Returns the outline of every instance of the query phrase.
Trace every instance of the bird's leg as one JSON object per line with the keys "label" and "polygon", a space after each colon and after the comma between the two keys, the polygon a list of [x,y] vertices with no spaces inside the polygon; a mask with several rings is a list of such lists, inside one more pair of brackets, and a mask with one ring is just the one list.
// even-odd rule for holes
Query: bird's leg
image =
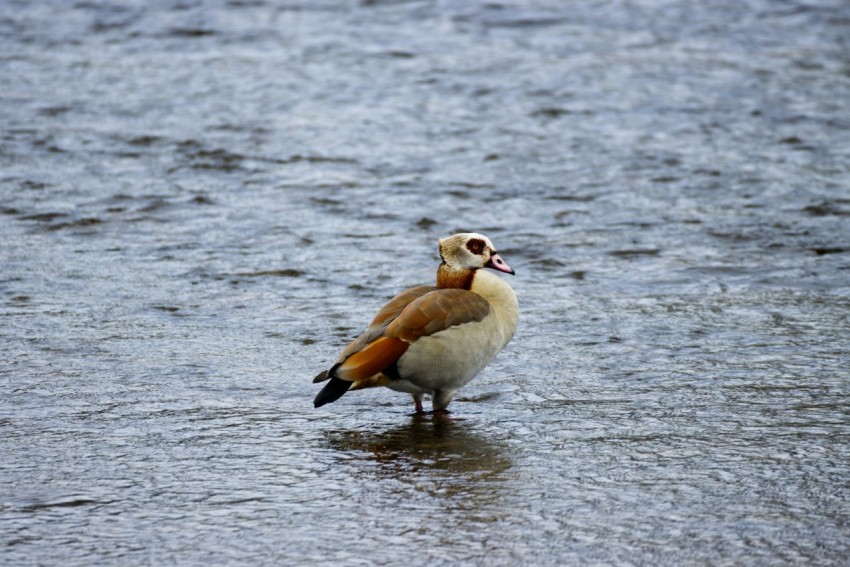
{"label": "bird's leg", "polygon": [[454,390],[435,390],[432,396],[432,400],[433,412],[435,415],[440,414],[448,414],[447,407],[453,398]]}
{"label": "bird's leg", "polygon": [[432,422],[435,424],[448,424],[463,420],[465,418],[458,417],[454,417],[452,413],[446,409],[435,409],[432,413]]}
{"label": "bird's leg", "polygon": [[446,409],[454,395],[454,390],[436,390],[432,396],[432,403],[433,409],[432,413],[434,422],[450,422],[455,420],[457,418],[452,418],[450,412]]}
{"label": "bird's leg", "polygon": [[422,403],[422,395],[420,394],[414,394],[413,397],[415,405],[415,411],[417,414],[421,414],[425,412],[424,411]]}

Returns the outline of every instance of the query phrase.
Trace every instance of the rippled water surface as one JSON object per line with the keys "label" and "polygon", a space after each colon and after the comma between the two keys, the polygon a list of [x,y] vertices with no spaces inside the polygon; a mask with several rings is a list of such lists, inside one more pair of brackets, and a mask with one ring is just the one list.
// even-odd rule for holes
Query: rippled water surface
{"label": "rippled water surface", "polygon": [[[0,559],[8,565],[176,564],[787,565],[843,565],[850,555],[850,5],[841,0],[779,1],[274,2],[261,0],[132,2],[7,0],[0,7]],[[513,343],[452,402],[452,422],[413,416],[410,397],[383,390],[356,392],[314,411],[312,379],[368,321],[382,302],[406,286],[432,281],[437,262],[436,239],[461,229],[485,232],[515,270],[522,322]]]}

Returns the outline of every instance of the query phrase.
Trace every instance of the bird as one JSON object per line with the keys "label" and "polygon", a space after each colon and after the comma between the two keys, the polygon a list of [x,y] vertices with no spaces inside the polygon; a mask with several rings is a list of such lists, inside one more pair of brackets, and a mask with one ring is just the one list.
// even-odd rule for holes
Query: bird
{"label": "bird", "polygon": [[313,379],[313,383],[328,382],[313,400],[316,408],[335,401],[349,391],[381,386],[412,395],[416,414],[423,414],[423,397],[427,394],[431,397],[433,414],[448,414],[447,408],[457,390],[474,378],[511,340],[517,329],[519,310],[516,294],[508,283],[490,270],[515,275],[515,271],[501,258],[489,238],[479,233],[456,233],[439,240],[440,263],[437,269],[435,285],[420,285],[400,292],[381,308],[363,333],[346,347],[331,366]]}

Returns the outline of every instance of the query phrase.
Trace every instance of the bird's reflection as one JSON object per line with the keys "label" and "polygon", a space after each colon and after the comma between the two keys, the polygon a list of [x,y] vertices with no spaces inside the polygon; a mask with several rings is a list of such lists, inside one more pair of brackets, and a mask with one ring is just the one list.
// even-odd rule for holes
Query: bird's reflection
{"label": "bird's reflection", "polygon": [[432,495],[447,498],[462,496],[463,506],[476,508],[499,498],[500,488],[508,478],[512,462],[507,455],[508,447],[487,437],[466,420],[433,419],[429,416],[415,415],[404,425],[382,431],[364,430],[330,431],[326,433],[330,446],[345,454],[347,458],[360,456],[365,458],[355,474],[368,480],[378,477],[395,479]]}

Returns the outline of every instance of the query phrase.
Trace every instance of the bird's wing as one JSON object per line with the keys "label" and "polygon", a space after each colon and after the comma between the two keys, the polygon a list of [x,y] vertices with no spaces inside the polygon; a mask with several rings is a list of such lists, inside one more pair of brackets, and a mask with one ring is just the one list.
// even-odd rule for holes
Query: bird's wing
{"label": "bird's wing", "polygon": [[482,320],[490,311],[490,305],[484,298],[470,291],[461,289],[438,289],[422,286],[399,294],[382,309],[373,321],[373,325],[345,349],[335,365],[328,371],[317,376],[314,381],[320,381],[335,376],[342,379],[355,382],[366,379],[393,365],[404,353],[411,344],[423,337],[428,337],[453,326]]}
{"label": "bird's wing", "polygon": [[481,296],[468,290],[452,288],[438,290],[427,294],[412,302],[387,327],[384,335],[412,343],[422,337],[430,336],[454,326],[483,320],[490,311],[490,304]]}
{"label": "bird's wing", "polygon": [[[313,380],[314,383],[325,381],[335,374],[336,369],[351,356],[364,350],[372,343],[382,337],[388,325],[413,301],[430,292],[437,290],[436,287],[423,285],[410,288],[396,295],[380,309],[366,330],[343,350],[330,370],[321,371]],[[383,350],[378,348],[369,353],[376,358],[384,358],[376,355]],[[352,364],[365,361],[363,356],[353,360]],[[386,344],[383,348],[394,348],[390,344]],[[399,345],[394,345],[397,349]],[[376,372],[384,369],[380,368]]]}

